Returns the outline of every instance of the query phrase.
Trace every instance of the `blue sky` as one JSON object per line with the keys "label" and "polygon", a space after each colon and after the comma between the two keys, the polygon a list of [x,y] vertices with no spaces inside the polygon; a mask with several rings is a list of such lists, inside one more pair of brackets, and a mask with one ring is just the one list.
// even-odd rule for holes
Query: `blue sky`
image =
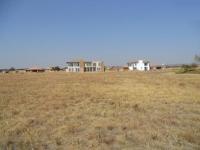
{"label": "blue sky", "polygon": [[138,59],[145,59],[149,60],[153,63],[191,63],[195,54],[200,54],[200,0],[0,0],[0,68],[15,66],[14,67],[46,66],[59,65],[63,66],[67,60],[80,58],[89,59],[102,60],[109,65],[125,65],[127,61]]}

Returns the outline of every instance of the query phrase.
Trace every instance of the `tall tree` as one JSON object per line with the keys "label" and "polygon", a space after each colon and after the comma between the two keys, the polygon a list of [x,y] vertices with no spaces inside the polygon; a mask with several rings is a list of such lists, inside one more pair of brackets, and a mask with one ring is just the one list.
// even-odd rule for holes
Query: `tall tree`
{"label": "tall tree", "polygon": [[10,71],[14,71],[17,70],[13,67],[12,67],[8,70]]}
{"label": "tall tree", "polygon": [[200,55],[198,56],[199,55],[195,55],[194,59],[196,62],[200,62]]}
{"label": "tall tree", "polygon": [[54,66],[56,67],[52,67],[51,70],[54,71],[60,71],[61,70],[59,66]]}

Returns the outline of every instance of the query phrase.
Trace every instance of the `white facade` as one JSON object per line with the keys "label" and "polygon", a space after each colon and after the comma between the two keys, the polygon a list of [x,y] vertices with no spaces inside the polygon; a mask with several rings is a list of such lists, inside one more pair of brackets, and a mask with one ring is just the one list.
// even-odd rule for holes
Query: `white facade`
{"label": "white facade", "polygon": [[67,62],[66,72],[98,72],[103,71],[104,67],[103,66],[103,62],[99,61],[76,61],[78,62],[73,61],[71,62]]}
{"label": "white facade", "polygon": [[97,72],[101,71],[102,67],[102,62],[98,61],[93,61],[91,62],[85,62],[84,65],[84,72]]}
{"label": "white facade", "polygon": [[143,71],[149,71],[150,69],[150,63],[147,61],[139,60],[135,62],[132,62],[128,63],[128,67],[130,71],[136,70]]}
{"label": "white facade", "polygon": [[79,72],[80,70],[80,63],[78,62],[67,62],[66,72]]}

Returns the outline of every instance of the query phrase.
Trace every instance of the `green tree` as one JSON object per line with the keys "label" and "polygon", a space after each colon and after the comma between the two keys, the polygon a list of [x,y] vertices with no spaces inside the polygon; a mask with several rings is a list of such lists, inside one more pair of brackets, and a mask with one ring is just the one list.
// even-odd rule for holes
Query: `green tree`
{"label": "green tree", "polygon": [[200,56],[196,55],[195,55],[194,59],[196,62],[200,62]]}
{"label": "green tree", "polygon": [[17,70],[13,67],[12,67],[8,70],[10,71],[14,71]]}
{"label": "green tree", "polygon": [[54,66],[56,67],[52,67],[51,70],[54,71],[60,71],[61,70],[59,66]]}

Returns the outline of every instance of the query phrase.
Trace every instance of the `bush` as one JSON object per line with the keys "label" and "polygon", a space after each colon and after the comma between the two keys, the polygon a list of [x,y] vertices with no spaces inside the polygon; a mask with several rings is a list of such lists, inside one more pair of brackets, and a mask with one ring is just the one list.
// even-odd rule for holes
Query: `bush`
{"label": "bush", "polygon": [[56,67],[52,67],[51,70],[52,71],[60,71],[61,70],[59,66],[54,66]]}
{"label": "bush", "polygon": [[12,67],[8,70],[10,71],[14,71],[17,70],[13,67]]}
{"label": "bush", "polygon": [[195,64],[190,64],[192,65],[182,65],[182,67],[175,73],[199,73],[199,70],[196,68],[199,67]]}

